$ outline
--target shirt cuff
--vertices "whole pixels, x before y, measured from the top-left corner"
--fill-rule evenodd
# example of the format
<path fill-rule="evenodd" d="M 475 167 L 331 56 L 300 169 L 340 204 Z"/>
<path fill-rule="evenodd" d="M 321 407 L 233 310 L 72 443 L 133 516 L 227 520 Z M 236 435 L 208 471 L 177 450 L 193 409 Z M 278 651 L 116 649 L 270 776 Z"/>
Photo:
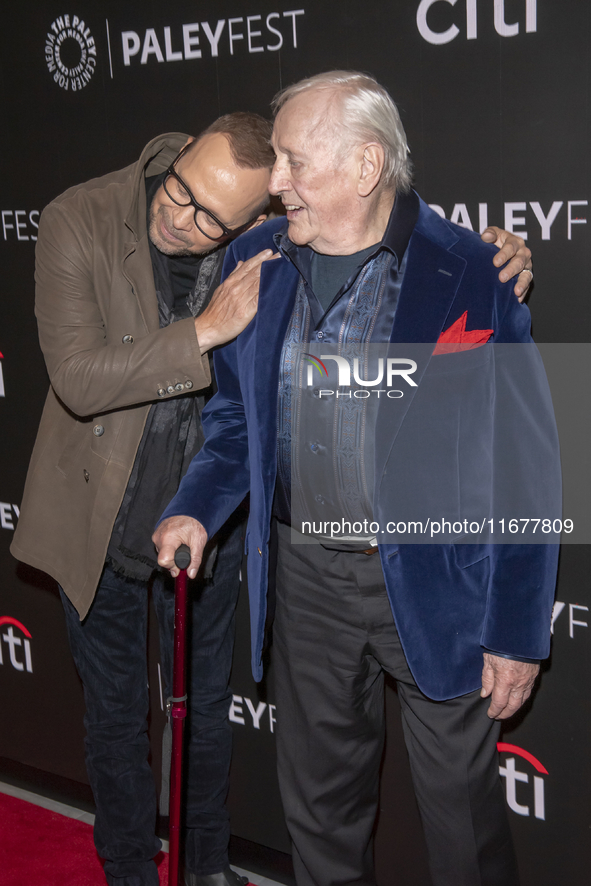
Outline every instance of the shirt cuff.
<path fill-rule="evenodd" d="M 537 659 L 528 658 L 520 656 L 515 655 L 511 655 L 498 652 L 482 647 L 484 651 L 501 658 L 528 663 L 535 664 L 539 665 L 541 660 Z"/>

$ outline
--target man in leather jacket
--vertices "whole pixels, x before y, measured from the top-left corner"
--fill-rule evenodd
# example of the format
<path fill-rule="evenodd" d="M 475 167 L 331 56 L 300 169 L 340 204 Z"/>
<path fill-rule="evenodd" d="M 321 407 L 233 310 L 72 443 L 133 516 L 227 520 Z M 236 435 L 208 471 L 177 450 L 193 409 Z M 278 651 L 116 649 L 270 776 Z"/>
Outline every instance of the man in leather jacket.
<path fill-rule="evenodd" d="M 202 443 L 200 412 L 211 392 L 209 349 L 235 337 L 250 321 L 256 309 L 260 267 L 270 250 L 243 265 L 220 287 L 221 265 L 229 239 L 266 219 L 267 187 L 274 154 L 269 146 L 270 124 L 255 114 L 238 113 L 221 118 L 196 140 L 176 132 L 154 138 L 130 167 L 69 189 L 44 209 L 36 252 L 36 315 L 51 384 L 30 467 L 12 552 L 16 557 L 52 575 L 61 587 L 70 643 L 86 696 L 86 762 L 96 804 L 95 843 L 111 886 L 157 886 L 159 873 L 153 859 L 162 845 L 155 836 L 156 794 L 148 758 L 146 641 L 148 589 L 152 592 L 158 618 L 165 688 L 170 695 L 174 592 L 169 577 L 156 569 L 156 556 L 150 537 L 154 522 L 176 489 L 190 460 Z M 192 654 L 190 659 L 186 809 L 186 881 L 194 886 L 236 886 L 243 881 L 228 866 L 229 821 L 225 804 L 231 748 L 229 677 L 233 644 L 233 625 L 242 551 L 240 519 L 233 519 L 211 546 L 208 564 L 192 590 Z"/>

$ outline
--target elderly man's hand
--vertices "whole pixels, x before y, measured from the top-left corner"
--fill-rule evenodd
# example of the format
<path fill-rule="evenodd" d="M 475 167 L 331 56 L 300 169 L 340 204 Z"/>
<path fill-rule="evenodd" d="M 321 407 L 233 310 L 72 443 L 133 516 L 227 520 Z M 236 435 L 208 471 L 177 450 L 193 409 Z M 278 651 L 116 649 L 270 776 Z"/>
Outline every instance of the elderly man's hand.
<path fill-rule="evenodd" d="M 207 533 L 202 524 L 193 518 L 185 516 L 175 516 L 164 520 L 158 527 L 152 537 L 155 547 L 159 554 L 157 563 L 170 571 L 173 578 L 179 574 L 179 570 L 174 561 L 175 552 L 182 543 L 188 545 L 191 551 L 191 561 L 187 571 L 189 578 L 194 579 L 201 563 L 204 548 L 208 538 Z"/>
<path fill-rule="evenodd" d="M 508 262 L 499 275 L 500 282 L 506 282 L 518 274 L 514 290 L 515 294 L 521 303 L 523 301 L 532 282 L 533 276 L 531 257 L 531 252 L 521 237 L 494 226 L 488 226 L 480 237 L 486 242 L 493 243 L 500 249 L 493 261 L 496 267 L 500 267 Z"/>
<path fill-rule="evenodd" d="M 216 290 L 207 308 L 195 320 L 195 328 L 202 355 L 213 347 L 229 342 L 245 329 L 255 315 L 257 311 L 261 268 L 263 262 L 271 258 L 278 257 L 280 253 L 274 253 L 268 248 L 244 262 L 238 262 L 235 269 Z"/>
<path fill-rule="evenodd" d="M 540 668 L 539 664 L 535 664 L 507 659 L 485 652 L 482 676 L 482 685 L 481 698 L 491 696 L 491 703 L 487 712 L 490 718 L 499 719 L 506 719 L 510 717 L 518 710 L 531 694 L 532 688 Z"/>

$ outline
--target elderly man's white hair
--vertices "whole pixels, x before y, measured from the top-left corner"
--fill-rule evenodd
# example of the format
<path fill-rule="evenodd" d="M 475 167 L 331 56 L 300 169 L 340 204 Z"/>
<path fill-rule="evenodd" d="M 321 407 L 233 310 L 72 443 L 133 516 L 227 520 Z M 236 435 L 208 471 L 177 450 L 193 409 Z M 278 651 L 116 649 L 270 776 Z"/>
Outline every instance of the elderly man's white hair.
<path fill-rule="evenodd" d="M 337 70 L 316 75 L 298 82 L 279 92 L 271 102 L 275 115 L 290 100 L 308 91 L 333 91 L 335 100 L 340 104 L 340 113 L 332 116 L 332 121 L 345 130 L 345 138 L 351 145 L 374 141 L 383 147 L 385 154 L 385 162 L 382 182 L 387 187 L 395 186 L 402 194 L 409 191 L 412 178 L 412 168 L 406 136 L 397 107 L 388 93 L 373 77 L 359 72 Z"/>

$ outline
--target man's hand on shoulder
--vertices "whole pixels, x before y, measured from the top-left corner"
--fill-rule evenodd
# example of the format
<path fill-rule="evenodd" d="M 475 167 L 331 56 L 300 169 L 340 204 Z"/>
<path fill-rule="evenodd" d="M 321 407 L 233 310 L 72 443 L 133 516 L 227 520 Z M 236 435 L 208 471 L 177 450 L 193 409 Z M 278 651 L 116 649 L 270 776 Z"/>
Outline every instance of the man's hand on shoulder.
<path fill-rule="evenodd" d="M 209 305 L 195 321 L 195 328 L 202 355 L 212 348 L 230 341 L 243 331 L 253 318 L 257 310 L 261 267 L 263 262 L 279 255 L 268 248 L 244 262 L 238 262 L 235 269 L 216 290 Z"/>
<path fill-rule="evenodd" d="M 158 564 L 170 571 L 174 578 L 180 573 L 174 562 L 175 552 L 182 543 L 188 545 L 191 551 L 191 561 L 187 571 L 190 579 L 195 578 L 202 560 L 203 550 L 208 538 L 206 530 L 200 522 L 188 516 L 175 516 L 164 520 L 158 527 L 151 538 L 158 552 Z"/>
<path fill-rule="evenodd" d="M 482 676 L 482 685 L 481 698 L 491 696 L 491 703 L 487 712 L 490 718 L 499 719 L 506 719 L 512 716 L 523 704 L 531 694 L 532 688 L 539 671 L 541 665 L 520 661 L 512 660 L 497 656 L 491 653 L 485 652 Z"/>
<path fill-rule="evenodd" d="M 494 226 L 488 226 L 481 236 L 484 242 L 493 243 L 500 249 L 493 261 L 496 267 L 500 267 L 508 263 L 499 274 L 500 282 L 506 282 L 513 277 L 518 276 L 514 289 L 515 294 L 521 303 L 523 301 L 533 280 L 533 275 L 531 257 L 531 252 L 521 237 Z"/>

